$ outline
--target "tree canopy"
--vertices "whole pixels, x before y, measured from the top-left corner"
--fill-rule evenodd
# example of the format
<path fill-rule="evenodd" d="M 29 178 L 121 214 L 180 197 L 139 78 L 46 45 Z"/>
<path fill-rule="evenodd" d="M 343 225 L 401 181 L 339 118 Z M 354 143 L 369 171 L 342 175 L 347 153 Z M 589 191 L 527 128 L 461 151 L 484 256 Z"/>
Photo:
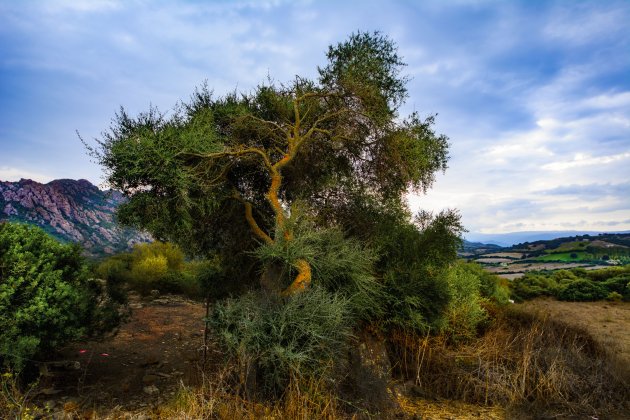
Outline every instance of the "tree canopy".
<path fill-rule="evenodd" d="M 371 217 L 380 212 L 391 212 L 398 220 L 411 219 L 403 195 L 409 191 L 423 192 L 432 185 L 436 172 L 445 170 L 448 157 L 448 138 L 433 131 L 434 116 L 424 119 L 415 113 L 402 118 L 399 112 L 407 97 L 407 78 L 402 73 L 404 64 L 394 43 L 380 33 L 357 32 L 345 41 L 329 47 L 326 64 L 318 70 L 319 76 L 313 80 L 298 76 L 286 84 L 269 81 L 246 93 L 232 93 L 216 98 L 206 84 L 196 90 L 188 101 L 179 103 L 169 115 L 153 108 L 134 117 L 121 108 L 110 127 L 91 151 L 106 171 L 108 184 L 128 195 L 129 201 L 119 209 L 119 218 L 123 223 L 149 231 L 158 239 L 175 241 L 190 254 L 202 255 L 217 254 L 241 259 L 244 264 L 237 264 L 241 275 L 254 266 L 248 253 L 259 244 L 290 243 L 293 239 L 297 214 L 306 215 L 318 226 L 338 226 L 351 235 L 360 236 L 376 230 Z M 288 295 L 303 289 L 311 282 L 311 263 L 297 256 L 291 263 L 297 274 L 283 292 Z M 450 220 L 454 237 L 459 233 L 458 219 L 451 214 L 440 220 Z"/>

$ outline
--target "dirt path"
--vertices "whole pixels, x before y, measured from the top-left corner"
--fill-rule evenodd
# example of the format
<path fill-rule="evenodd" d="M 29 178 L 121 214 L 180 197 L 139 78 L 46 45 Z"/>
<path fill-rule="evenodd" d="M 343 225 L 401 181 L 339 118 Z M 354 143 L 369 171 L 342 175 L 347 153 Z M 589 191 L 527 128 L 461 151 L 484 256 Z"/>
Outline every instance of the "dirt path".
<path fill-rule="evenodd" d="M 147 410 L 167 400 L 173 396 L 181 384 L 194 384 L 197 379 L 203 353 L 204 305 L 176 296 L 164 296 L 150 301 L 142 301 L 135 297 L 131 298 L 132 315 L 128 323 L 124 324 L 115 336 L 99 341 L 76 343 L 64 349 L 60 355 L 61 363 L 53 363 L 42 369 L 44 376 L 40 379 L 37 400 L 53 413 L 60 410 L 86 412 L 95 410 L 100 414 L 115 411 Z M 209 356 L 218 357 L 214 348 Z"/>

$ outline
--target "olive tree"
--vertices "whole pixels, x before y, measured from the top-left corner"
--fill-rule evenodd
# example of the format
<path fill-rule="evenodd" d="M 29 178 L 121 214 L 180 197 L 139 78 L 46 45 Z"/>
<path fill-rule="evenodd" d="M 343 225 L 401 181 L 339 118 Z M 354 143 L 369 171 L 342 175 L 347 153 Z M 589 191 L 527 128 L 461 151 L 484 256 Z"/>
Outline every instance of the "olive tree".
<path fill-rule="evenodd" d="M 406 191 L 423 191 L 432 184 L 436 172 L 446 169 L 448 139 L 433 132 L 433 118 L 422 119 L 416 113 L 403 117 L 398 114 L 407 97 L 407 78 L 401 74 L 404 64 L 394 43 L 383 34 L 358 32 L 343 42 L 329 47 L 326 64 L 318 70 L 319 78 L 312 80 L 298 76 L 284 85 L 270 81 L 249 92 L 214 97 L 207 84 L 198 89 L 187 102 L 179 103 L 169 116 L 153 108 L 133 118 L 122 108 L 91 152 L 106 170 L 108 183 L 128 196 L 129 200 L 119 211 L 120 221 L 147 230 L 157 238 L 177 242 L 192 254 L 248 255 L 242 252 L 253 249 L 258 244 L 290 243 L 295 236 L 293 218 L 297 205 L 323 223 L 344 222 L 337 210 L 352 211 L 357 196 L 402 207 Z M 312 276 L 312 266 L 305 258 L 297 258 L 291 262 L 297 273 L 282 294 L 293 294 L 309 286 Z M 238 265 L 244 272 L 248 265 Z"/>

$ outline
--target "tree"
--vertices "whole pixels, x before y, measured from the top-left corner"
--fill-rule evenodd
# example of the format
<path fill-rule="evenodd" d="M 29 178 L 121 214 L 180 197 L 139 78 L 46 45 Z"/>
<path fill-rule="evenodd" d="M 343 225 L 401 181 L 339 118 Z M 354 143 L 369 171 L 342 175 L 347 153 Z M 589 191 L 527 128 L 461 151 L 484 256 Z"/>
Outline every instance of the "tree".
<path fill-rule="evenodd" d="M 415 113 L 401 120 L 398 113 L 407 96 L 406 84 L 408 79 L 399 73 L 404 65 L 393 42 L 379 33 L 359 32 L 328 50 L 326 66 L 318 69 L 318 80 L 310 80 L 298 76 L 286 85 L 270 81 L 247 93 L 215 98 L 205 84 L 195 92 L 188 103 L 180 103 L 169 118 L 154 108 L 133 118 L 121 108 L 109 130 L 91 151 L 106 171 L 109 184 L 125 193 L 130 199 L 119 211 L 120 220 L 129 225 L 147 230 L 159 239 L 175 241 L 192 254 L 220 253 L 227 258 L 247 258 L 243 251 L 251 250 L 259 243 L 291 242 L 294 238 L 296 205 L 322 224 L 346 224 L 359 207 L 368 202 L 388 203 L 395 208 L 406 209 L 403 196 L 409 190 L 424 191 L 433 183 L 435 172 L 446 169 L 448 144 L 447 137 L 433 133 L 433 116 L 423 120 Z M 282 292 L 286 295 L 303 290 L 311 283 L 311 264 L 303 258 L 297 258 L 291 262 L 296 271 L 295 279 Z M 252 265 L 237 264 L 242 273 Z"/>

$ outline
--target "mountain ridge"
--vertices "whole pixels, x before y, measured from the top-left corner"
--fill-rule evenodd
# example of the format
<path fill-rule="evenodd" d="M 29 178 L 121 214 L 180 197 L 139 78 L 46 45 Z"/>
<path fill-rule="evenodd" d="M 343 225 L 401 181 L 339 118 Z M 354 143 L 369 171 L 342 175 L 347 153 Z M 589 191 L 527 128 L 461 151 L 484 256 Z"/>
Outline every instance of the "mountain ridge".
<path fill-rule="evenodd" d="M 88 256 L 100 256 L 127 250 L 136 243 L 151 241 L 149 234 L 118 226 L 115 221 L 115 210 L 125 199 L 120 192 L 112 190 L 101 190 L 87 180 L 57 179 L 44 184 L 30 179 L 21 179 L 15 182 L 0 181 L 0 221 L 10 221 L 37 225 L 56 238 L 64 242 L 77 242 L 83 246 Z"/>

